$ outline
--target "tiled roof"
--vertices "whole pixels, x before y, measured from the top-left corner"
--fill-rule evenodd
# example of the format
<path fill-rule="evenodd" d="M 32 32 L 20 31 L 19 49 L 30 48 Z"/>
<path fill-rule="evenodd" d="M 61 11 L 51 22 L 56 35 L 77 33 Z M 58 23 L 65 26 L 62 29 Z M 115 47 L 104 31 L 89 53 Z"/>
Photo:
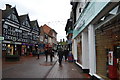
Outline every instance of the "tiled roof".
<path fill-rule="evenodd" d="M 37 31 L 38 29 L 39 31 L 39 26 L 37 20 L 32 20 L 34 21 L 30 21 L 31 26 L 33 27 L 37 27 Z M 36 25 L 37 23 L 37 26 Z"/>
<path fill-rule="evenodd" d="M 19 16 L 20 23 L 23 22 L 23 21 L 25 17 L 26 16 Z"/>
<path fill-rule="evenodd" d="M 49 33 L 51 29 L 49 26 L 45 25 L 41 26 L 43 27 L 43 31 L 47 34 L 49 34 Z"/>
<path fill-rule="evenodd" d="M 34 21 L 30 21 L 31 26 L 34 27 L 35 27 L 35 22 L 37 25 L 38 26 L 39 26 L 37 20 L 32 20 Z"/>
<path fill-rule="evenodd" d="M 28 15 L 26 14 L 24 15 L 20 15 L 19 17 L 20 23 L 24 22 L 26 18 Z"/>
<path fill-rule="evenodd" d="M 15 10 L 15 7 L 11 8 L 10 8 L 6 10 L 2 10 L 2 16 L 3 18 L 7 18 L 11 13 L 12 15 L 13 10 Z M 17 14 L 17 16 L 18 16 L 18 15 Z"/>
<path fill-rule="evenodd" d="M 42 26 L 44 33 L 45 33 L 49 36 L 52 37 L 52 34 L 51 36 L 50 31 L 53 29 L 51 28 L 45 24 L 45 25 Z"/>

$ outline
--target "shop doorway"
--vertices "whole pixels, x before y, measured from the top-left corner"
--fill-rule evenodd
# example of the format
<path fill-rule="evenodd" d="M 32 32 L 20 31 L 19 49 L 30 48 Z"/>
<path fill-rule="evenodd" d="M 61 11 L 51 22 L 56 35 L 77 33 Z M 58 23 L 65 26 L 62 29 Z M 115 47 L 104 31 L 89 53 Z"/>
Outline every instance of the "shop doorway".
<path fill-rule="evenodd" d="M 120 72 L 119 68 L 120 54 L 119 50 L 120 42 L 120 26 L 118 22 L 117 21 L 112 24 L 108 26 L 103 26 L 95 30 L 96 38 L 96 73 L 102 77 L 109 78 L 118 78 Z"/>

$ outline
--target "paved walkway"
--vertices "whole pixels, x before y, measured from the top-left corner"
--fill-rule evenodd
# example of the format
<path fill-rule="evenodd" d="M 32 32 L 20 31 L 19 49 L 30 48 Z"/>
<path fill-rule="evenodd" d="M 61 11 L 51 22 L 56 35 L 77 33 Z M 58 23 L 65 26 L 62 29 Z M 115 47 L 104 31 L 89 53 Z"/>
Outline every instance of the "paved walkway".
<path fill-rule="evenodd" d="M 75 78 L 86 79 L 90 79 L 90 76 L 88 74 L 84 73 L 83 72 L 75 63 L 71 62 L 64 62 L 63 60 L 62 67 L 60 67 L 58 62 L 57 62 L 48 75 L 47 78 Z"/>
<path fill-rule="evenodd" d="M 55 64 L 55 60 L 52 62 L 45 62 L 45 57 L 44 55 L 40 55 L 40 59 L 38 59 L 35 57 L 28 56 L 24 57 L 21 57 L 21 60 L 16 62 L 5 62 L 3 59 L 3 66 L 2 77 L 5 78 L 45 78 L 47 74 L 53 66 Z"/>
<path fill-rule="evenodd" d="M 57 58 L 55 57 L 53 62 L 52 63 L 50 62 L 45 62 L 45 57 L 44 55 L 40 55 L 40 59 L 38 59 L 35 57 L 28 56 L 24 57 L 21 57 L 21 60 L 17 62 L 5 62 L 3 59 L 3 72 L 2 74 L 3 78 L 30 78 L 28 79 L 32 78 L 33 80 L 35 79 L 44 78 L 48 79 L 53 78 L 51 79 L 56 78 L 79 78 L 84 80 L 85 79 L 90 79 L 90 76 L 87 74 L 82 72 L 82 71 L 76 64 L 69 62 L 65 62 L 63 61 L 62 67 L 60 67 L 57 61 Z"/>

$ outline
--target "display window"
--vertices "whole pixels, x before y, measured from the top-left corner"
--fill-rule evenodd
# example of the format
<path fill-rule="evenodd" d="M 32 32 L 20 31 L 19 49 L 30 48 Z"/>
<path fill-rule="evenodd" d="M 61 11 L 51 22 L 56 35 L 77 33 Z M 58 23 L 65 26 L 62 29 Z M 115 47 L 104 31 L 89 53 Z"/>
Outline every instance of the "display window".
<path fill-rule="evenodd" d="M 95 33 L 96 37 L 95 35 L 96 45 L 96 72 L 99 76 L 103 77 L 114 78 L 118 78 L 118 76 L 120 76 L 118 73 L 120 73 L 119 67 L 118 64 L 119 66 L 120 54 L 120 25 L 119 25 L 120 23 L 116 21 L 115 22 L 111 22 L 111 24 L 107 24 L 106 26 L 102 26 L 99 28 L 95 30 Z"/>
<path fill-rule="evenodd" d="M 6 54 L 9 55 L 13 55 L 14 53 L 14 45 L 8 44 L 7 46 L 7 50 Z"/>

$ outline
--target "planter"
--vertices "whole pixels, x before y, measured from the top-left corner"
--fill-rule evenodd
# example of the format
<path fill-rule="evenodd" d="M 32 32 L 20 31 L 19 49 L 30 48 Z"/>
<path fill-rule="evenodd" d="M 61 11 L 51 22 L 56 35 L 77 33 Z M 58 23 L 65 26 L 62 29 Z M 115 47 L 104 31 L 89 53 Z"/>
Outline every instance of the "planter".
<path fill-rule="evenodd" d="M 20 60 L 20 56 L 18 55 L 6 55 L 5 57 L 5 61 L 19 61 Z"/>

